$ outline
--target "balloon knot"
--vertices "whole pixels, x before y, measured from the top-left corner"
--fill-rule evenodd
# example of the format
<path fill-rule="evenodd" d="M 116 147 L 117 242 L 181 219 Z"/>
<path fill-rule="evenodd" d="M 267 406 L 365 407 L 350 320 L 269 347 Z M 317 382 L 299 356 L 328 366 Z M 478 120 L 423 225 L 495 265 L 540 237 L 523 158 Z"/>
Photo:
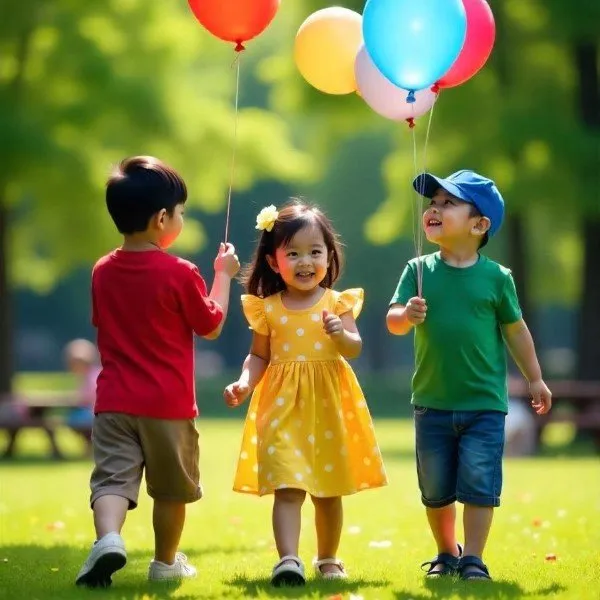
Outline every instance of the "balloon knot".
<path fill-rule="evenodd" d="M 431 91 L 436 94 L 438 94 L 440 90 L 440 85 L 439 87 L 438 83 L 436 83 L 431 87 Z"/>
<path fill-rule="evenodd" d="M 410 90 L 406 99 L 406 102 L 411 104 L 415 102 L 416 100 L 414 91 Z"/>
<path fill-rule="evenodd" d="M 415 126 L 414 118 L 412 117 L 408 118 L 406 120 L 410 129 L 413 129 Z"/>
<path fill-rule="evenodd" d="M 244 50 L 245 50 L 245 46 L 243 44 L 241 40 L 236 41 L 235 52 L 240 52 Z"/>

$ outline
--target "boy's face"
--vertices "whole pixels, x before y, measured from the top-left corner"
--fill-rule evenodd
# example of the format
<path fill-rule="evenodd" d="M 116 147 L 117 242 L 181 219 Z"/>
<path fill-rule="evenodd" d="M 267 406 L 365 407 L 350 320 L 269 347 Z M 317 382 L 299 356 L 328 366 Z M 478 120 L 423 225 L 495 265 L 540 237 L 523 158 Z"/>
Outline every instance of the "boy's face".
<path fill-rule="evenodd" d="M 157 242 L 161 249 L 166 249 L 172 245 L 180 234 L 183 228 L 184 204 L 179 204 L 175 206 L 172 217 L 165 211 L 161 211 L 158 216 L 158 229 L 159 233 Z"/>
<path fill-rule="evenodd" d="M 448 243 L 466 241 L 473 237 L 479 241 L 489 226 L 489 220 L 480 216 L 471 216 L 472 205 L 457 198 L 440 187 L 430 201 L 429 207 L 424 211 L 422 223 L 427 240 L 438 245 Z"/>

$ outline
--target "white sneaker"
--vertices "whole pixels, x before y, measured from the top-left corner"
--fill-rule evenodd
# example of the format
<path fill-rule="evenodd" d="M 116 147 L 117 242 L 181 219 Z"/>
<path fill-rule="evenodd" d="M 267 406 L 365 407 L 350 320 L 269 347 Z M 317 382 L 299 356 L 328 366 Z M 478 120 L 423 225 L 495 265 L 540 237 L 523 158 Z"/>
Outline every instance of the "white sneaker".
<path fill-rule="evenodd" d="M 112 581 L 111 577 L 113 573 L 125 566 L 127 560 L 127 556 L 123 539 L 118 533 L 113 532 L 106 535 L 99 540 L 95 542 L 84 564 L 78 574 L 76 581 L 76 585 L 82 585 L 94 588 L 97 587 L 107 587 L 111 585 Z"/>
<path fill-rule="evenodd" d="M 175 561 L 171 566 L 162 562 L 153 559 L 150 563 L 148 576 L 148 580 L 155 581 L 173 580 L 196 577 L 197 573 L 197 569 L 188 563 L 186 555 L 180 552 L 176 552 Z"/>

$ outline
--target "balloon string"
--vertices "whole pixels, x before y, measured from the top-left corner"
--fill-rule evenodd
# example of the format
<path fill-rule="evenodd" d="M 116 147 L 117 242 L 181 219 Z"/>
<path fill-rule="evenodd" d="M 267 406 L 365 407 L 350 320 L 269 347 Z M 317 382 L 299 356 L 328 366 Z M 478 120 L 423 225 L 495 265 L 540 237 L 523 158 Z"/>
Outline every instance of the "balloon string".
<path fill-rule="evenodd" d="M 230 218 L 232 192 L 234 180 L 236 156 L 238 129 L 238 122 L 239 112 L 238 108 L 239 104 L 239 90 L 241 55 L 240 51 L 236 56 L 231 68 L 236 67 L 236 79 L 235 102 L 234 130 L 232 156 L 230 172 L 230 177 L 228 194 L 226 215 L 225 234 L 224 242 L 227 243 L 228 239 Z"/>

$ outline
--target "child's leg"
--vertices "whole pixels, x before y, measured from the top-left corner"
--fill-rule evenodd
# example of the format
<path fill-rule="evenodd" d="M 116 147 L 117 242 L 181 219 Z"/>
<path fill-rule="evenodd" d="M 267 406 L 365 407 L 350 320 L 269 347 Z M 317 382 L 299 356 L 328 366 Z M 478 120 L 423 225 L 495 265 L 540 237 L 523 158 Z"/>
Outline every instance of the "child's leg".
<path fill-rule="evenodd" d="M 126 517 L 129 506 L 129 499 L 121 496 L 113 495 L 104 495 L 95 500 L 93 506 L 94 524 L 96 532 L 96 539 L 99 540 L 107 534 L 115 532 L 120 534 L 122 528 Z"/>
<path fill-rule="evenodd" d="M 447 574 L 452 573 L 459 554 L 455 533 L 455 525 L 456 511 L 455 507 L 457 474 L 458 434 L 455 427 L 453 411 L 438 410 L 415 406 L 414 410 L 416 441 L 417 470 L 420 490 L 428 521 L 437 546 L 437 557 L 430 564 L 428 575 Z"/>
<path fill-rule="evenodd" d="M 155 553 L 154 560 L 170 565 L 175 562 L 175 557 L 179 544 L 184 525 L 186 512 L 186 507 L 184 503 L 158 500 L 155 500 L 153 511 L 153 524 L 155 536 Z"/>
<path fill-rule="evenodd" d="M 426 512 L 431 531 L 437 544 L 438 554 L 447 553 L 458 557 L 458 549 L 455 531 L 456 509 L 454 501 L 452 504 L 439 508 L 433 508 L 427 507 Z"/>
<path fill-rule="evenodd" d="M 469 556 L 481 561 L 493 518 L 493 508 L 499 506 L 502 483 L 502 458 L 504 438 L 505 414 L 497 411 L 486 411 L 473 413 L 464 413 L 464 426 L 460 441 L 457 493 L 457 499 L 465 504 L 463 521 L 465 537 L 464 561 L 466 565 L 461 570 L 461 577 L 483 576 L 482 569 L 478 566 L 473 566 Z"/>
<path fill-rule="evenodd" d="M 302 490 L 289 488 L 285 489 L 276 490 L 275 494 L 272 517 L 272 524 L 277 550 L 280 558 L 289 555 L 298 556 L 299 541 L 301 522 L 301 509 L 304 502 L 306 493 Z"/>
<path fill-rule="evenodd" d="M 483 553 L 492 524 L 494 508 L 492 507 L 478 506 L 465 503 L 464 508 L 463 521 L 465 536 L 465 541 L 464 554 L 467 556 L 475 556 L 482 559 Z"/>
<path fill-rule="evenodd" d="M 336 497 L 322 498 L 313 496 L 312 499 L 315 509 L 315 524 L 317 537 L 318 553 L 318 560 L 329 558 L 336 558 L 340 540 L 343 523 L 343 507 L 341 497 Z M 332 564 L 330 565 L 326 564 L 321 567 L 321 573 L 329 573 L 337 572 L 341 570 L 339 566 Z"/>

